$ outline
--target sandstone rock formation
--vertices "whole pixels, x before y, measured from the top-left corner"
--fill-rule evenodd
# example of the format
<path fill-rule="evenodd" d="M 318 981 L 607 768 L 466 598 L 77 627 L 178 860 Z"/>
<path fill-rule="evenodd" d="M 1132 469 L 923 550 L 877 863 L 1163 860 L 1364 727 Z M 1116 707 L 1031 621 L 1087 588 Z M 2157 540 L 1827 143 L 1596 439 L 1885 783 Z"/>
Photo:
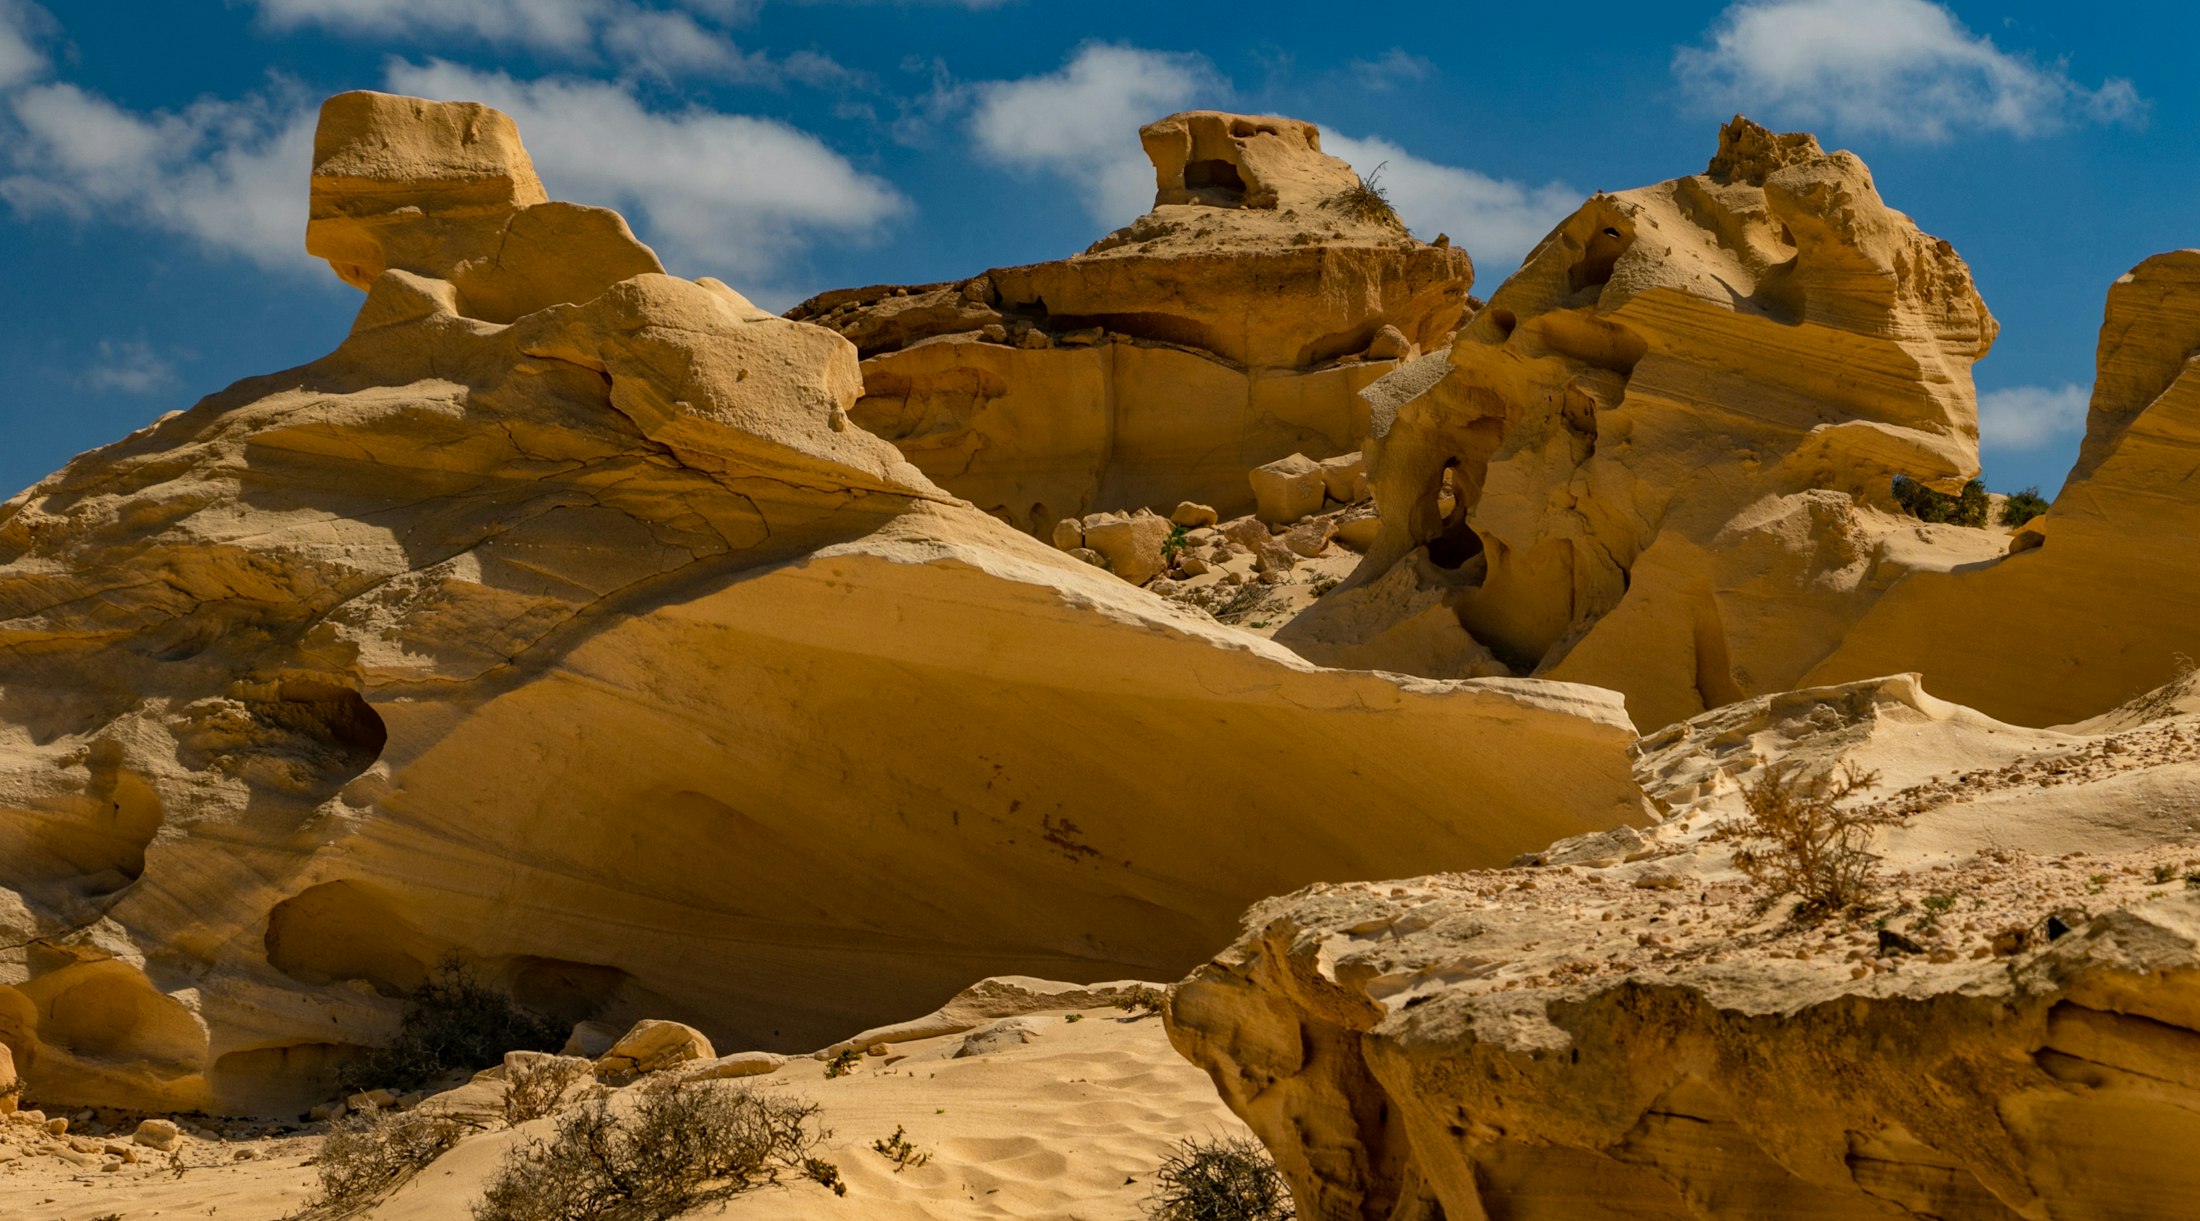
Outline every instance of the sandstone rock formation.
<path fill-rule="evenodd" d="M 1170 1034 L 1268 1145 L 1293 1183 L 1301 1216 L 1329 1218 L 1992 1218 L 2137 1218 L 2185 1213 L 2200 1193 L 2200 911 L 2192 800 L 2200 790 L 2200 687 L 2165 690 L 2078 734 L 2020 729 L 1930 697 L 1911 675 L 1740 702 L 1643 740 L 1637 774 L 1666 817 L 1643 837 L 1598 836 L 1554 846 L 1542 866 L 1316 888 L 1255 907 L 1238 944 L 1173 990 Z M 1817 923 L 1790 921 L 1785 902 L 1766 909 L 1709 831 L 1740 814 L 1739 788 L 1773 767 L 1826 768 L 1848 760 L 1882 775 L 1872 799 L 1911 818 L 1888 838 L 1880 911 Z"/>
<path fill-rule="evenodd" d="M 1409 355 L 1444 344 L 1466 313 L 1473 266 L 1464 250 L 1413 240 L 1396 221 L 1353 215 L 1337 199 L 1358 181 L 1346 163 L 1322 153 L 1314 125 L 1285 119 L 1194 112 L 1170 117 L 1141 130 L 1159 185 L 1154 211 L 1072 259 L 989 271 L 958 283 L 844 290 L 815 297 L 789 314 L 842 332 L 864 356 L 865 394 L 852 411 L 858 423 L 892 441 L 938 484 L 1025 531 L 1045 538 L 1060 519 L 1143 507 L 1164 515 L 1181 500 L 1199 501 L 1230 517 L 1251 509 L 1244 472 L 1298 451 L 1320 459 L 1359 449 L 1368 421 L 1358 392 Z"/>
<path fill-rule="evenodd" d="M 356 93 L 329 103 L 314 167 L 313 242 L 367 297 L 348 339 L 328 357 L 241 384 L 86 456 L 0 507 L 0 1037 L 37 1098 L 146 1108 L 294 1109 L 359 1047 L 387 1041 L 403 1008 L 397 995 L 453 956 L 524 1003 L 566 1019 L 692 1024 L 720 1046 L 811 1047 L 1004 970 L 1077 979 L 1170 973 L 1227 938 L 1236 912 L 1259 896 L 1316 880 L 1492 864 L 1561 836 L 1641 817 L 1623 745 L 1634 735 L 1615 698 L 1585 687 L 1517 680 L 1458 683 L 1326 670 L 1168 603 L 1008 527 L 939 488 L 851 412 L 860 390 L 856 348 L 826 329 L 769 316 L 718 282 L 664 275 L 612 215 L 543 201 L 509 123 L 491 110 Z M 1456 307 L 1458 257 L 1406 246 L 1400 236 L 1262 257 L 1307 282 L 1411 286 L 1455 303 L 1424 308 L 1369 288 L 1320 325 L 1345 349 L 1408 314 L 1418 334 Z M 1293 179 L 1263 154 L 1244 164 L 1290 201 Z M 1236 369 L 1172 347 L 1111 346 Z"/>
<path fill-rule="evenodd" d="M 1960 257 L 1882 202 L 1862 161 L 1800 135 L 1777 136 L 1737 117 L 1705 173 L 1592 199 L 1549 236 L 1441 354 L 1407 364 L 1371 389 L 1370 465 L 1382 529 L 1357 573 L 1277 638 L 1312 659 L 1449 676 L 1502 673 L 1561 677 L 1623 691 L 1636 723 L 1653 728 L 1744 697 L 1793 687 L 1901 575 L 1990 559 L 2005 541 L 1983 530 L 1925 529 L 1891 511 L 1890 484 L 1898 473 L 1952 486 L 1976 473 L 1976 412 L 1970 370 L 1997 330 Z"/>
<path fill-rule="evenodd" d="M 1924 670 L 1938 691 L 2007 719 L 2038 726 L 2090 717 L 2166 680 L 2200 653 L 2200 481 L 2200 250 L 2155 255 L 2121 278 L 2109 291 L 2098 347 L 2096 380 L 2081 456 L 2046 516 L 2027 526 L 2005 558 L 1951 572 L 1917 571 L 1892 589 L 1810 673 L 1811 681 L 1838 681 L 1893 669 Z"/>

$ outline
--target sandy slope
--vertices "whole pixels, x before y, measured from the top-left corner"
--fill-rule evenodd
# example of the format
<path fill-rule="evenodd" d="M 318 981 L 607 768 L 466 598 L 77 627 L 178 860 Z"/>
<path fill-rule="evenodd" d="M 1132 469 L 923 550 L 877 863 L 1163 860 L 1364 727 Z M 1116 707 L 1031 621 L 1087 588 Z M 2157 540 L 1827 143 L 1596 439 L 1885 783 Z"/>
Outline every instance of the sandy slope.
<path fill-rule="evenodd" d="M 1060 1011 L 1021 1019 L 1034 1033 L 1032 1041 L 958 1059 L 964 1034 L 898 1044 L 893 1057 L 865 1059 L 851 1075 L 828 1081 L 819 1062 L 802 1058 L 750 1084 L 815 1099 L 832 1134 L 820 1155 L 839 1164 L 850 1189 L 844 1199 L 804 1180 L 762 1189 L 691 1215 L 760 1221 L 1039 1218 L 1099 1221 L 1139 1217 L 1152 1170 L 1180 1137 L 1246 1131 L 1223 1107 L 1204 1074 L 1173 1054 L 1156 1018 L 1132 1020 L 1113 1010 L 1096 1008 L 1071 1021 Z M 79 1167 L 52 1155 L 60 1141 L 0 1165 L 0 1217 L 30 1221 L 90 1221 L 116 1212 L 128 1220 L 213 1216 L 223 1221 L 273 1221 L 299 1208 L 311 1192 L 318 1135 L 303 1133 L 259 1141 L 191 1142 L 180 1179 L 159 1155 L 110 1173 L 97 1164 Z M 499 1126 L 469 1138 L 364 1217 L 379 1221 L 444 1221 L 462 1217 L 508 1148 L 547 1129 L 547 1120 L 515 1130 Z M 901 1173 L 869 1146 L 898 1126 L 931 1160 Z M 460 1106 L 492 1097 L 490 1086 L 474 1085 L 447 1100 Z M 234 1160 L 249 1147 L 254 1160 Z"/>

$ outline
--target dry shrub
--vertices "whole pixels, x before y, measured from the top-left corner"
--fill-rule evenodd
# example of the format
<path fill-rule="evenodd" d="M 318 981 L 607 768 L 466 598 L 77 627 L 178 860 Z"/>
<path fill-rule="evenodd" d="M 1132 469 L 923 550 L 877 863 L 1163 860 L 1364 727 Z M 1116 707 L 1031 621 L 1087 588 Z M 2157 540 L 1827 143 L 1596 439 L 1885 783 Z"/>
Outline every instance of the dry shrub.
<path fill-rule="evenodd" d="M 1802 767 L 1768 767 L 1760 778 L 1742 789 L 1747 815 L 1723 822 L 1709 835 L 1710 842 L 1732 844 L 1734 865 L 1773 898 L 1792 893 L 1801 899 L 1798 916 L 1825 916 L 1863 904 L 1873 890 L 1879 858 L 1869 850 L 1872 838 L 1880 828 L 1903 825 L 1905 817 L 1870 805 L 1843 806 L 1846 799 L 1876 785 L 1879 776 L 1846 762 L 1838 769 L 1805 778 Z"/>
<path fill-rule="evenodd" d="M 1297 1215 L 1288 1187 L 1264 1148 L 1256 1140 L 1225 1137 L 1207 1141 L 1186 1138 L 1156 1172 L 1156 1189 L 1148 1204 L 1148 1216 L 1155 1221 L 1289 1221 Z"/>
<path fill-rule="evenodd" d="M 1356 183 L 1323 200 L 1323 204 L 1350 219 L 1402 228 L 1402 222 L 1394 206 L 1388 199 L 1386 190 L 1379 185 L 1379 178 L 1387 162 L 1379 164 L 1366 176 L 1356 176 Z"/>
<path fill-rule="evenodd" d="M 821 1167 L 811 1153 L 826 1134 L 811 1124 L 819 1108 L 791 1098 L 768 1096 L 735 1086 L 658 1079 L 638 1086 L 639 1100 L 630 1111 L 615 1111 L 609 1097 L 592 1098 L 562 1115 L 553 1138 L 513 1150 L 472 1212 L 477 1221 L 665 1221 L 708 1202 L 776 1179 L 781 1170 L 797 1171 L 822 1182 Z"/>
<path fill-rule="evenodd" d="M 562 1056 L 547 1056 L 542 1058 L 525 1058 L 509 1062 L 507 1070 L 507 1089 L 503 1101 L 503 1112 L 508 1123 L 515 1126 L 550 1114 L 555 1111 L 570 1091 L 583 1080 L 592 1078 L 591 1066 L 586 1060 Z"/>
<path fill-rule="evenodd" d="M 466 1134 L 463 1125 L 447 1117 L 422 1114 L 418 1111 L 395 1112 L 371 1109 L 333 1121 L 317 1158 L 320 1190 L 312 1205 L 319 1210 L 348 1209 L 381 1196 L 433 1161 Z"/>
<path fill-rule="evenodd" d="M 1941 493 L 1908 476 L 1896 476 L 1891 489 L 1898 504 L 1910 515 L 1926 522 L 1952 524 L 1975 528 L 1986 526 L 1989 503 L 1983 481 L 1970 479 L 1955 496 Z"/>
<path fill-rule="evenodd" d="M 1147 985 L 1139 985 L 1123 991 L 1115 1000 L 1115 1007 L 1131 1015 L 1131 1020 L 1161 1015 L 1166 1007 L 1167 994 L 1163 989 Z"/>

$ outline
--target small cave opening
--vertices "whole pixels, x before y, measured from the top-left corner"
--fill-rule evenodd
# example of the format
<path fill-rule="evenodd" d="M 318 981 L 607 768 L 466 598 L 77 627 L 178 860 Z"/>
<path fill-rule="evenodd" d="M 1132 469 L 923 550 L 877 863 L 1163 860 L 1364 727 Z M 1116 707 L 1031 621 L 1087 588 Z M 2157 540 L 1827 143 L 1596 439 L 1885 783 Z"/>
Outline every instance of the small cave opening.
<path fill-rule="evenodd" d="M 1188 162 L 1184 170 L 1184 186 L 1189 191 L 1218 193 L 1227 197 L 1242 197 L 1248 188 L 1238 166 L 1229 161 L 1221 159 L 1207 159 Z"/>
<path fill-rule="evenodd" d="M 1485 546 L 1479 534 L 1467 521 L 1472 500 L 1460 482 L 1458 461 L 1454 459 L 1443 468 L 1436 493 L 1436 509 L 1441 525 L 1435 536 L 1425 544 L 1430 563 L 1439 568 L 1451 571 L 1459 570 L 1484 552 Z"/>
<path fill-rule="evenodd" d="M 1572 287 L 1576 292 L 1588 287 L 1606 285 L 1611 280 L 1616 263 L 1632 244 L 1632 240 L 1615 227 L 1605 226 L 1590 236 L 1581 259 L 1570 269 L 1569 278 Z"/>

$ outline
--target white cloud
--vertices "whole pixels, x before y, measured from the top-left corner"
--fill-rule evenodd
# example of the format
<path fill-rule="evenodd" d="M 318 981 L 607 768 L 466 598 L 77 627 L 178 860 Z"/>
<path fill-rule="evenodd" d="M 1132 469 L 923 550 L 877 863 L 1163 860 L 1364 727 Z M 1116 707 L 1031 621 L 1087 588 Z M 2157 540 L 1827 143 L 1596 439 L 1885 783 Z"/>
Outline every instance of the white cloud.
<path fill-rule="evenodd" d="M 1088 212 L 1103 224 L 1122 225 L 1150 209 L 1155 191 L 1154 175 L 1136 136 L 1139 127 L 1200 101 L 1227 96 L 1229 86 L 1203 57 L 1088 42 L 1057 72 L 1014 80 L 983 82 L 970 86 L 975 103 L 970 126 L 981 153 L 1002 164 L 1057 173 L 1073 181 Z"/>
<path fill-rule="evenodd" d="M 5 89 L 34 80 L 45 72 L 48 62 L 38 43 L 52 30 L 52 19 L 44 10 L 23 0 L 0 0 L 0 89 Z"/>
<path fill-rule="evenodd" d="M 655 6 L 630 0 L 253 0 L 265 25 L 281 33 L 314 27 L 344 36 L 421 44 L 463 39 L 498 47 L 520 47 L 578 60 L 593 59 L 599 48 L 625 67 L 665 72 L 682 70 L 700 75 L 733 66 L 737 74 L 750 72 L 761 56 L 743 56 L 721 34 L 703 28 L 696 16 L 722 26 L 751 21 L 766 0 L 666 0 Z M 998 7 L 1009 0 L 822 0 L 826 2 L 927 4 L 980 10 Z M 747 75 L 735 75 L 739 83 L 751 83 Z"/>
<path fill-rule="evenodd" d="M 1401 83 L 1419 82 L 1436 74 L 1435 65 L 1427 58 L 1407 52 L 1401 48 L 1393 48 L 1381 56 L 1371 59 L 1354 59 L 1346 66 L 1350 76 L 1362 89 L 1372 92 L 1387 92 L 1397 89 Z"/>
<path fill-rule="evenodd" d="M 770 119 L 692 109 L 669 113 L 648 111 L 622 84 L 559 77 L 531 82 L 435 60 L 419 66 L 398 60 L 389 66 L 387 86 L 397 92 L 439 99 L 482 101 L 512 115 L 552 197 L 618 208 L 670 264 L 691 274 L 718 274 L 740 283 L 770 277 L 819 234 L 862 240 L 904 210 L 908 203 L 889 183 L 859 170 L 813 135 Z"/>
<path fill-rule="evenodd" d="M 178 381 L 174 365 L 162 357 L 145 341 L 102 341 L 98 345 L 98 356 L 77 379 L 85 388 L 95 391 L 142 395 L 166 389 Z"/>
<path fill-rule="evenodd" d="M 149 227 L 193 238 L 209 251 L 240 255 L 268 267 L 308 267 L 303 241 L 314 115 L 292 91 L 234 102 L 207 99 L 178 112 L 135 113 L 65 82 L 23 88 L 9 97 L 0 127 L 0 199 L 26 215 L 55 214 Z"/>
<path fill-rule="evenodd" d="M 1987 392 L 1979 398 L 1981 445 L 1986 450 L 2025 451 L 2045 448 L 2083 434 L 2089 408 L 2089 390 L 2067 382 L 2059 387 L 2021 386 Z"/>
<path fill-rule="evenodd" d="M 1347 161 L 1364 176 L 1382 166 L 1378 182 L 1413 231 L 1427 239 L 1444 232 L 1490 270 L 1511 270 L 1554 226 L 1581 205 L 1587 193 L 1557 182 L 1538 186 L 1492 177 L 1474 170 L 1426 161 L 1381 137 L 1354 138 L 1331 132 L 1323 136 L 1323 150 Z"/>
<path fill-rule="evenodd" d="M 256 0 L 263 22 L 280 32 L 315 26 L 341 34 L 382 38 L 471 38 L 495 45 L 514 45 L 573 53 L 585 52 L 593 43 L 600 25 L 626 6 L 614 0 Z"/>
<path fill-rule="evenodd" d="M 2059 129 L 2074 120 L 2109 122 L 2139 119 L 2146 108 L 2129 79 L 2113 78 L 2090 90 L 2070 77 L 2066 66 L 2004 51 L 1962 25 L 1946 7 L 1930 0 L 1745 0 L 1730 7 L 1711 26 L 1706 45 L 1679 49 L 1672 68 L 1684 87 L 1720 110 L 1758 110 L 1803 124 L 1827 124 L 1845 131 L 1938 142 L 1962 130 L 1997 130 L 2026 137 Z"/>

